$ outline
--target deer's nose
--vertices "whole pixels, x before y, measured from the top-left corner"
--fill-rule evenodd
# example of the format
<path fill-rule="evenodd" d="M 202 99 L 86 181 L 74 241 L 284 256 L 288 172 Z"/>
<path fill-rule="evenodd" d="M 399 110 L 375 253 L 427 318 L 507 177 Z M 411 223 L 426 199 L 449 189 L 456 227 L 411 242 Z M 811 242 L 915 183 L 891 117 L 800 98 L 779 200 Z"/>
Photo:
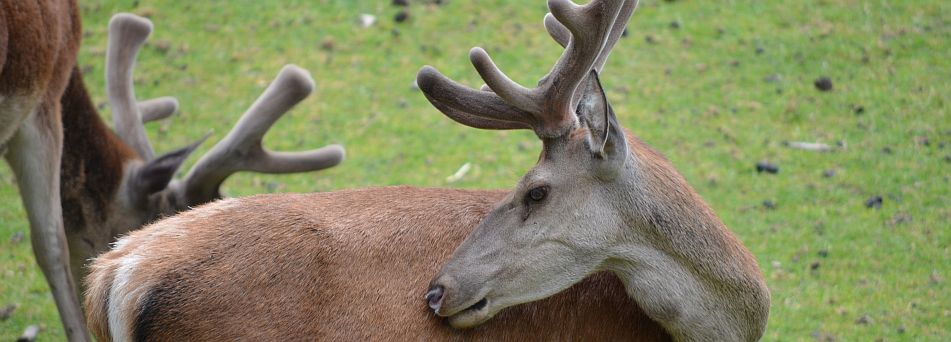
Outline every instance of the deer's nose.
<path fill-rule="evenodd" d="M 435 285 L 429 289 L 425 297 L 429 307 L 438 313 L 443 301 L 444 287 L 441 285 Z"/>

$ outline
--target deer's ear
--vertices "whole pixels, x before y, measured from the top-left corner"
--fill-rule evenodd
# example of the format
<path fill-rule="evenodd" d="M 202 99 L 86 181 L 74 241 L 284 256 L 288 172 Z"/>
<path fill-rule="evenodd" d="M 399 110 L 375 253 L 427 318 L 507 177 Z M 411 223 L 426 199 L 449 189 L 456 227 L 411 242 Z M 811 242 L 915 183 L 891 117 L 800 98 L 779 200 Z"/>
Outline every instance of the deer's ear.
<path fill-rule="evenodd" d="M 594 157 L 601 160 L 602 168 L 610 174 L 615 173 L 622 167 L 627 155 L 627 148 L 625 136 L 610 105 L 607 100 L 596 70 L 591 70 L 580 90 L 583 92 L 576 110 L 579 120 L 588 130 L 589 146 Z"/>
<path fill-rule="evenodd" d="M 131 188 L 134 195 L 145 197 L 160 191 L 166 188 L 174 175 L 188 157 L 208 136 L 190 145 L 163 155 L 148 162 L 138 170 L 136 172 L 134 177 L 131 181 Z"/>

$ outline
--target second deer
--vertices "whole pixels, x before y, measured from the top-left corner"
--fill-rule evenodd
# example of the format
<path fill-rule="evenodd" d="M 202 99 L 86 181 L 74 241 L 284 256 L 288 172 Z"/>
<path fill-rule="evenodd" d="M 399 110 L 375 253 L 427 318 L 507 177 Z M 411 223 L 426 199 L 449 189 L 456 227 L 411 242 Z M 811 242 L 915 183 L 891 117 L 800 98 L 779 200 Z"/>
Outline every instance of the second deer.
<path fill-rule="evenodd" d="M 146 136 L 143 123 L 172 115 L 178 106 L 173 97 L 137 102 L 134 95 L 132 71 L 137 53 L 153 27 L 148 20 L 126 14 L 118 15 L 111 21 L 106 67 L 107 89 L 116 131 L 108 128 L 91 100 L 75 61 L 81 33 L 78 8 L 74 1 L 23 2 L 0 0 L 0 107 L 0 155 L 9 146 L 6 156 L 16 176 L 30 223 L 34 253 L 51 289 L 68 339 L 74 342 L 88 340 L 76 282 L 84 278 L 89 260 L 107 249 L 117 237 L 162 217 L 220 198 L 219 187 L 229 175 L 243 170 L 270 173 L 304 172 L 334 166 L 343 159 L 343 148 L 335 145 L 307 152 L 289 153 L 270 152 L 262 148 L 261 139 L 275 121 L 312 91 L 314 84 L 305 70 L 293 66 L 285 67 L 267 90 L 239 121 L 226 137 L 201 158 L 183 180 L 173 180 L 173 175 L 198 144 L 156 157 Z"/>
<path fill-rule="evenodd" d="M 99 339 L 133 340 L 313 340 L 420 340 L 476 338 L 490 340 L 624 340 L 749 341 L 761 337 L 768 317 L 769 295 L 757 262 L 665 158 L 619 126 L 597 76 L 635 8 L 636 1 L 596 0 L 582 7 L 565 0 L 550 0 L 546 28 L 566 50 L 536 88 L 528 89 L 513 82 L 497 69 L 482 49 L 473 49 L 470 58 L 487 85 L 482 91 L 465 87 L 424 66 L 416 80 L 430 102 L 453 120 L 472 127 L 487 129 L 532 129 L 544 144 L 538 164 L 509 192 L 390 187 L 305 195 L 257 196 L 216 202 L 155 224 L 118 241 L 115 249 L 95 259 L 89 278 L 86 305 L 91 328 Z"/>

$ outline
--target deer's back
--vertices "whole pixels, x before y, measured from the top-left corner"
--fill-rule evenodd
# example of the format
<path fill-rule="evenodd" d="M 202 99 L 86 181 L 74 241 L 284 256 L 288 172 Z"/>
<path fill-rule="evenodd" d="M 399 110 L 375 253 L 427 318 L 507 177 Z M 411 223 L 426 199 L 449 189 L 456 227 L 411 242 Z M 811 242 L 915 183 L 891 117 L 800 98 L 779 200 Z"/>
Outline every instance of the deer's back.
<path fill-rule="evenodd" d="M 87 302 L 93 327 L 107 318 L 97 317 L 96 308 L 116 308 L 130 297 L 114 296 L 119 292 L 132 294 L 135 310 L 117 321 L 128 321 L 131 334 L 151 340 L 314 339 L 389 339 L 400 340 L 477 338 L 498 339 L 532 338 L 565 339 L 618 338 L 663 339 L 663 331 L 640 311 L 614 276 L 600 273 L 554 297 L 508 309 L 484 325 L 466 332 L 454 331 L 432 314 L 422 299 L 429 279 L 454 249 L 506 193 L 502 192 L 391 187 L 301 195 L 269 195 L 219 201 L 149 226 L 119 241 L 116 249 L 99 257 L 92 268 Z M 113 295 L 101 295 L 107 283 Z"/>

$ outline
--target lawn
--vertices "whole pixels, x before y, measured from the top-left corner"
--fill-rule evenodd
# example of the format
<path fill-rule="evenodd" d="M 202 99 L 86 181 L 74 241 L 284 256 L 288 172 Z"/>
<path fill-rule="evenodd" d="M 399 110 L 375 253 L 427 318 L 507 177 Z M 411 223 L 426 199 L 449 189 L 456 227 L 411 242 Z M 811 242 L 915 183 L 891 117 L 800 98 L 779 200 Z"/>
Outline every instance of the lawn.
<path fill-rule="evenodd" d="M 643 1 L 607 64 L 602 80 L 621 123 L 667 156 L 760 261 L 773 297 L 766 340 L 915 341 L 951 341 L 951 138 L 951 2 L 940 0 L 898 1 L 823 0 L 791 1 Z M 394 184 L 441 187 L 509 188 L 533 165 L 542 144 L 528 131 L 494 132 L 466 128 L 440 115 L 412 85 L 417 70 L 426 63 L 474 87 L 482 83 L 468 62 L 467 50 L 482 45 L 514 80 L 532 86 L 562 51 L 541 27 L 545 1 L 412 1 L 405 21 L 394 20 L 402 8 L 385 1 L 121 1 L 81 0 L 84 39 L 79 63 L 105 119 L 109 114 L 104 91 L 103 69 L 107 21 L 114 12 L 131 12 L 152 18 L 156 30 L 141 54 L 135 76 L 140 99 L 173 94 L 181 103 L 180 115 L 147 127 L 156 151 L 170 151 L 213 131 L 211 141 L 220 139 L 284 64 L 293 63 L 312 71 L 317 91 L 274 127 L 264 143 L 272 149 L 293 150 L 338 143 L 347 147 L 347 161 L 333 169 L 312 174 L 283 176 L 241 174 L 226 181 L 226 192 L 233 196 L 270 192 L 310 192 Z M 0 321 L 0 340 L 13 340 L 30 324 L 40 324 L 42 341 L 58 341 L 64 338 L 52 298 L 31 253 L 29 230 L 10 168 L 0 162 L 0 308 L 16 305 L 10 317 Z M 788 142 L 827 143 L 833 150 L 820 152 L 791 148 Z M 455 183 L 446 179 L 467 162 L 472 169 Z M 757 173 L 758 161 L 777 165 L 779 173 Z M 359 16 L 365 13 L 377 16 L 372 27 L 360 27 Z M 833 89 L 821 92 L 813 82 L 822 77 L 830 79 Z M 196 155 L 212 147 L 206 142 Z"/>

